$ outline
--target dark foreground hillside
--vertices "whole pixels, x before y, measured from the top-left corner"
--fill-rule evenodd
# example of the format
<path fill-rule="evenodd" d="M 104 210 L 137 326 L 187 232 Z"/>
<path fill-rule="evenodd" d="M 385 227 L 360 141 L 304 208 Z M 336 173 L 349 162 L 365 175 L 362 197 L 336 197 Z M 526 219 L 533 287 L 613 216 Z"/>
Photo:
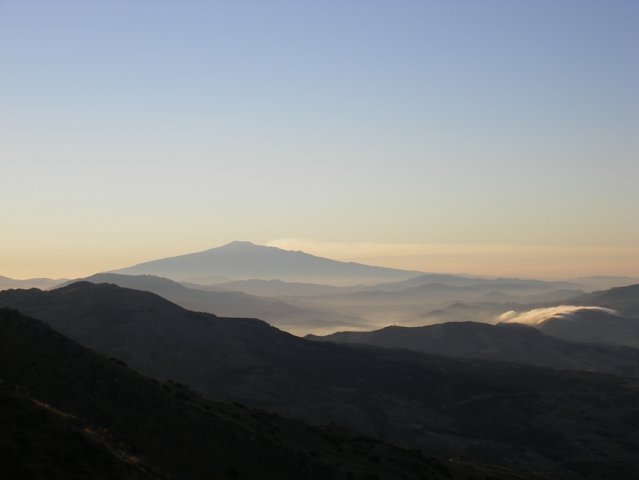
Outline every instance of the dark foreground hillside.
<path fill-rule="evenodd" d="M 239 402 L 317 423 L 339 423 L 381 439 L 441 456 L 470 458 L 477 462 L 507 465 L 520 471 L 539 472 L 552 478 L 572 479 L 639 478 L 639 395 L 636 381 L 607 375 L 554 370 L 510 363 L 451 358 L 406 351 L 312 342 L 286 334 L 258 320 L 221 318 L 206 314 L 189 312 L 153 294 L 106 285 L 80 283 L 49 292 L 34 290 L 0 292 L 0 303 L 20 308 L 81 343 L 107 355 L 117 357 L 144 374 L 184 383 L 210 398 Z"/>
<path fill-rule="evenodd" d="M 50 480 L 87 479 L 103 480 L 118 479 L 136 480 L 141 479 L 163 479 L 167 477 L 149 469 L 136 458 L 109 441 L 105 432 L 96 431 L 80 418 L 57 410 L 51 406 L 33 399 L 21 388 L 0 384 L 0 476 L 4 479 L 18 480 L 45 479 Z"/>
<path fill-rule="evenodd" d="M 206 401 L 179 384 L 161 383 L 133 372 L 118 361 L 102 357 L 76 344 L 37 321 L 10 310 L 0 310 L 0 478 L 13 479 L 225 479 L 394 479 L 495 478 L 508 479 L 525 478 L 489 468 L 478 469 L 458 463 L 444 462 L 350 433 L 339 427 L 320 428 L 241 406 Z"/>

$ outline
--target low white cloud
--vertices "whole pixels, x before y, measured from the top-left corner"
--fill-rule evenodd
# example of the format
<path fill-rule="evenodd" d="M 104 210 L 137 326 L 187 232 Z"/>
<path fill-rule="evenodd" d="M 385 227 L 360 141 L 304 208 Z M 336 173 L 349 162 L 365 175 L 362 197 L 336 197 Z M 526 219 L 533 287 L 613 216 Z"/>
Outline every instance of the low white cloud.
<path fill-rule="evenodd" d="M 560 306 L 534 309 L 522 312 L 518 312 L 511 310 L 503 313 L 496 318 L 497 322 L 512 323 L 519 323 L 534 326 L 538 326 L 553 318 L 565 318 L 573 316 L 582 311 L 597 311 L 618 316 L 618 311 L 612 309 L 593 306 L 584 306 L 562 305 Z"/>

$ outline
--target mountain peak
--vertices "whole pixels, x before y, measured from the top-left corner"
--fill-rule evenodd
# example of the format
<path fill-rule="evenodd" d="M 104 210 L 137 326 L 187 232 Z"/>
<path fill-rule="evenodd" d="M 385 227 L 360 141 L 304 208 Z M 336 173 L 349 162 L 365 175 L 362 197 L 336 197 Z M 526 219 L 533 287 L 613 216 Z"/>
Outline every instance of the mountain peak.
<path fill-rule="evenodd" d="M 241 249 L 245 249 L 260 248 L 265 248 L 264 246 L 255 244 L 255 243 L 248 241 L 236 240 L 219 247 L 215 248 L 212 250 L 221 249 L 227 249 L 225 250 L 234 249 L 236 250 Z"/>
<path fill-rule="evenodd" d="M 283 281 L 336 284 L 343 285 L 364 283 L 375 284 L 385 281 L 404 280 L 422 273 L 334 260 L 296 251 L 290 251 L 270 246 L 258 245 L 248 241 L 234 241 L 222 246 L 199 252 L 145 262 L 112 272 L 137 275 L 149 274 L 177 280 L 186 279 L 225 278 L 233 280 L 262 279 L 271 279 L 276 278 Z"/>

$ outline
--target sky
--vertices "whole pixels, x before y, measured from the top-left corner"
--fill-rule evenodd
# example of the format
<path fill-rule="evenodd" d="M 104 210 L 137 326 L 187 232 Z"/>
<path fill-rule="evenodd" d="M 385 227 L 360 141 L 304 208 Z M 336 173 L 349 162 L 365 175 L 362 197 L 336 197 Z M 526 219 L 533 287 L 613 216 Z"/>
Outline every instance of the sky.
<path fill-rule="evenodd" d="M 639 2 L 631 0 L 387 0 L 265 1 L 125 0 L 0 0 L 0 275 L 15 277 L 79 277 L 152 259 L 207 249 L 238 239 L 302 250 L 335 258 L 424 271 L 553 278 L 600 274 L 639 275 Z"/>

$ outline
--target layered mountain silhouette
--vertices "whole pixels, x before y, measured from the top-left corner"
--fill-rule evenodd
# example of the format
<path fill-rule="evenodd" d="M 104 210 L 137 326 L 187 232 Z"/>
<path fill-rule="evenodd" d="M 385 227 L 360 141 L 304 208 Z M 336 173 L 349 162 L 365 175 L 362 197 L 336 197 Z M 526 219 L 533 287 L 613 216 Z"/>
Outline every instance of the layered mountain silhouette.
<path fill-rule="evenodd" d="M 504 313 L 497 318 L 504 321 L 528 324 L 551 336 L 571 341 L 639 347 L 639 285 L 631 285 L 592 293 L 571 299 L 569 305 L 550 306 L 523 311 L 510 311 Z"/>
<path fill-rule="evenodd" d="M 187 309 L 206 312 L 226 317 L 258 317 L 278 327 L 292 332 L 331 328 L 331 329 L 362 325 L 362 321 L 355 317 L 325 312 L 319 309 L 305 308 L 287 303 L 279 299 L 267 298 L 236 291 L 226 291 L 222 289 L 215 291 L 186 286 L 172 280 L 151 275 L 129 275 L 106 273 L 93 275 L 81 280 L 96 283 L 110 283 L 123 287 L 155 293 Z"/>
<path fill-rule="evenodd" d="M 525 312 L 507 312 L 499 317 L 503 319 L 510 315 L 516 315 L 507 321 L 514 323 L 528 323 L 528 319 L 534 319 L 533 326 L 548 335 L 570 341 L 593 343 L 608 345 L 619 345 L 639 348 L 639 319 L 622 317 L 616 311 L 597 307 L 560 306 L 555 307 L 536 309 Z"/>
<path fill-rule="evenodd" d="M 211 279 L 227 278 L 233 280 L 262 279 L 268 280 L 273 279 L 295 282 L 327 283 L 345 285 L 361 283 L 376 283 L 410 278 L 420 274 L 419 272 L 364 265 L 352 262 L 342 262 L 315 256 L 299 251 L 290 251 L 277 248 L 257 245 L 247 241 L 235 241 L 221 247 L 213 248 L 205 251 L 145 262 L 113 272 L 132 275 L 149 274 L 170 278 L 176 280 L 188 280 L 200 283 L 211 283 Z"/>
<path fill-rule="evenodd" d="M 482 288 L 486 291 L 515 291 L 521 293 L 538 293 L 543 291 L 564 289 L 565 290 L 581 290 L 584 286 L 575 282 L 555 281 L 547 281 L 532 279 L 506 278 L 490 278 L 445 274 L 427 273 L 401 281 L 391 282 L 377 286 L 376 290 L 387 292 L 393 292 L 402 291 L 407 289 L 432 285 L 440 287 L 446 286 L 451 287 L 477 287 Z"/>
<path fill-rule="evenodd" d="M 0 290 L 16 288 L 35 288 L 46 289 L 60 284 L 66 280 L 62 279 L 39 278 L 21 279 L 15 279 L 0 275 Z"/>
<path fill-rule="evenodd" d="M 625 348 L 567 342 L 544 334 L 534 328 L 518 324 L 504 324 L 494 325 L 472 322 L 451 322 L 420 327 L 405 327 L 393 326 L 370 332 L 339 332 L 325 336 L 306 336 L 314 341 L 328 341 L 337 343 L 362 344 L 390 348 L 403 348 L 426 353 L 468 358 L 497 360 L 563 369 L 613 373 L 619 375 L 639 376 L 639 349 Z"/>
<path fill-rule="evenodd" d="M 462 301 L 467 302 L 480 302 L 530 304 L 560 301 L 571 298 L 582 292 L 571 290 L 549 290 L 534 294 L 523 292 L 518 293 L 513 287 L 507 294 L 496 286 L 488 285 L 466 286 L 462 287 L 443 284 L 426 284 L 397 291 L 371 290 L 366 290 L 336 295 L 329 297 L 332 301 L 344 304 L 391 305 L 414 305 L 443 304 Z M 504 286 L 500 288 L 508 288 Z"/>
<path fill-rule="evenodd" d="M 201 252 L 146 262 L 116 271 L 120 274 L 160 276 L 181 282 L 186 288 L 215 292 L 206 299 L 201 293 L 160 290 L 153 285 L 134 285 L 121 279 L 89 278 L 93 281 L 106 281 L 134 288 L 141 288 L 158 293 L 186 308 L 205 311 L 224 316 L 248 316 L 260 318 L 297 335 L 330 333 L 338 330 L 372 330 L 390 324 L 417 326 L 445 321 L 491 321 L 497 315 L 509 309 L 517 310 L 566 302 L 583 295 L 600 282 L 622 282 L 632 280 L 627 278 L 585 278 L 583 285 L 576 281 L 547 281 L 511 278 L 486 278 L 460 275 L 414 272 L 330 260 L 304 253 L 257 245 L 247 242 L 233 242 L 226 245 Z M 448 306 L 462 303 L 473 306 L 478 316 L 455 316 Z M 264 300 L 232 294 L 222 295 L 223 291 L 274 298 L 287 304 L 267 304 Z M 494 311 L 489 305 L 502 304 Z"/>
<path fill-rule="evenodd" d="M 595 292 L 573 298 L 570 303 L 573 305 L 593 305 L 606 308 L 614 309 L 622 315 L 628 317 L 639 317 L 639 283 L 633 285 L 623 286 Z"/>
<path fill-rule="evenodd" d="M 556 316 L 547 320 L 538 327 L 542 332 L 555 337 L 571 341 L 593 343 L 609 345 L 618 345 L 639 348 L 639 318 L 627 318 L 599 311 L 587 310 L 582 309 L 571 315 Z"/>
<path fill-rule="evenodd" d="M 589 276 L 587 277 L 581 277 L 568 280 L 569 282 L 578 284 L 584 286 L 590 287 L 591 290 L 604 290 L 618 287 L 629 286 L 635 284 L 639 284 L 639 277 L 617 276 Z"/>
<path fill-rule="evenodd" d="M 318 423 L 336 422 L 385 440 L 447 456 L 465 455 L 485 463 L 504 463 L 520 470 L 542 472 L 560 478 L 636 478 L 637 422 L 639 415 L 639 390 L 634 380 L 580 372 L 568 372 L 509 363 L 450 358 L 407 351 L 312 342 L 285 333 L 258 320 L 223 318 L 187 311 L 153 294 L 108 285 L 83 282 L 48 292 L 33 290 L 0 292 L 0 305 L 10 305 L 42 320 L 77 341 L 105 355 L 116 357 L 145 374 L 183 383 L 211 398 L 241 402 Z"/>
<path fill-rule="evenodd" d="M 469 277 L 440 274 L 425 274 L 407 280 L 380 284 L 345 293 L 338 296 L 343 300 L 359 302 L 365 301 L 377 304 L 392 303 L 410 303 L 472 301 L 530 303 L 550 301 L 572 298 L 583 293 L 577 284 L 562 282 L 549 282 L 537 280 L 507 279 L 492 279 L 476 277 Z"/>
<path fill-rule="evenodd" d="M 575 285 L 562 282 L 547 282 L 535 280 L 505 279 L 493 279 L 437 274 L 426 274 L 411 279 L 368 286 L 343 287 L 337 291 L 293 296 L 279 296 L 279 298 L 306 309 L 326 311 L 335 315 L 358 318 L 361 326 L 347 329 L 371 330 L 385 326 L 390 323 L 408 326 L 419 326 L 447 321 L 481 321 L 492 322 L 496 316 L 507 310 L 524 308 L 541 304 L 552 304 L 583 295 L 583 291 L 572 289 Z M 248 281 L 232 283 L 238 288 L 250 288 L 255 283 Z M 331 333 L 338 329 L 329 330 L 325 329 L 306 332 L 318 334 Z"/>
<path fill-rule="evenodd" d="M 441 461 L 357 435 L 339 427 L 319 428 L 242 406 L 207 401 L 180 384 L 160 382 L 137 374 L 119 361 L 100 356 L 53 331 L 44 324 L 13 311 L 0 309 L 0 460 L 0 476 L 9 479 L 64 479 L 75 478 L 108 479 L 198 479 L 209 478 L 232 479 L 359 479 L 380 478 L 433 479 L 456 478 L 469 480 L 479 473 L 505 479 L 523 478 L 488 469 Z"/>

